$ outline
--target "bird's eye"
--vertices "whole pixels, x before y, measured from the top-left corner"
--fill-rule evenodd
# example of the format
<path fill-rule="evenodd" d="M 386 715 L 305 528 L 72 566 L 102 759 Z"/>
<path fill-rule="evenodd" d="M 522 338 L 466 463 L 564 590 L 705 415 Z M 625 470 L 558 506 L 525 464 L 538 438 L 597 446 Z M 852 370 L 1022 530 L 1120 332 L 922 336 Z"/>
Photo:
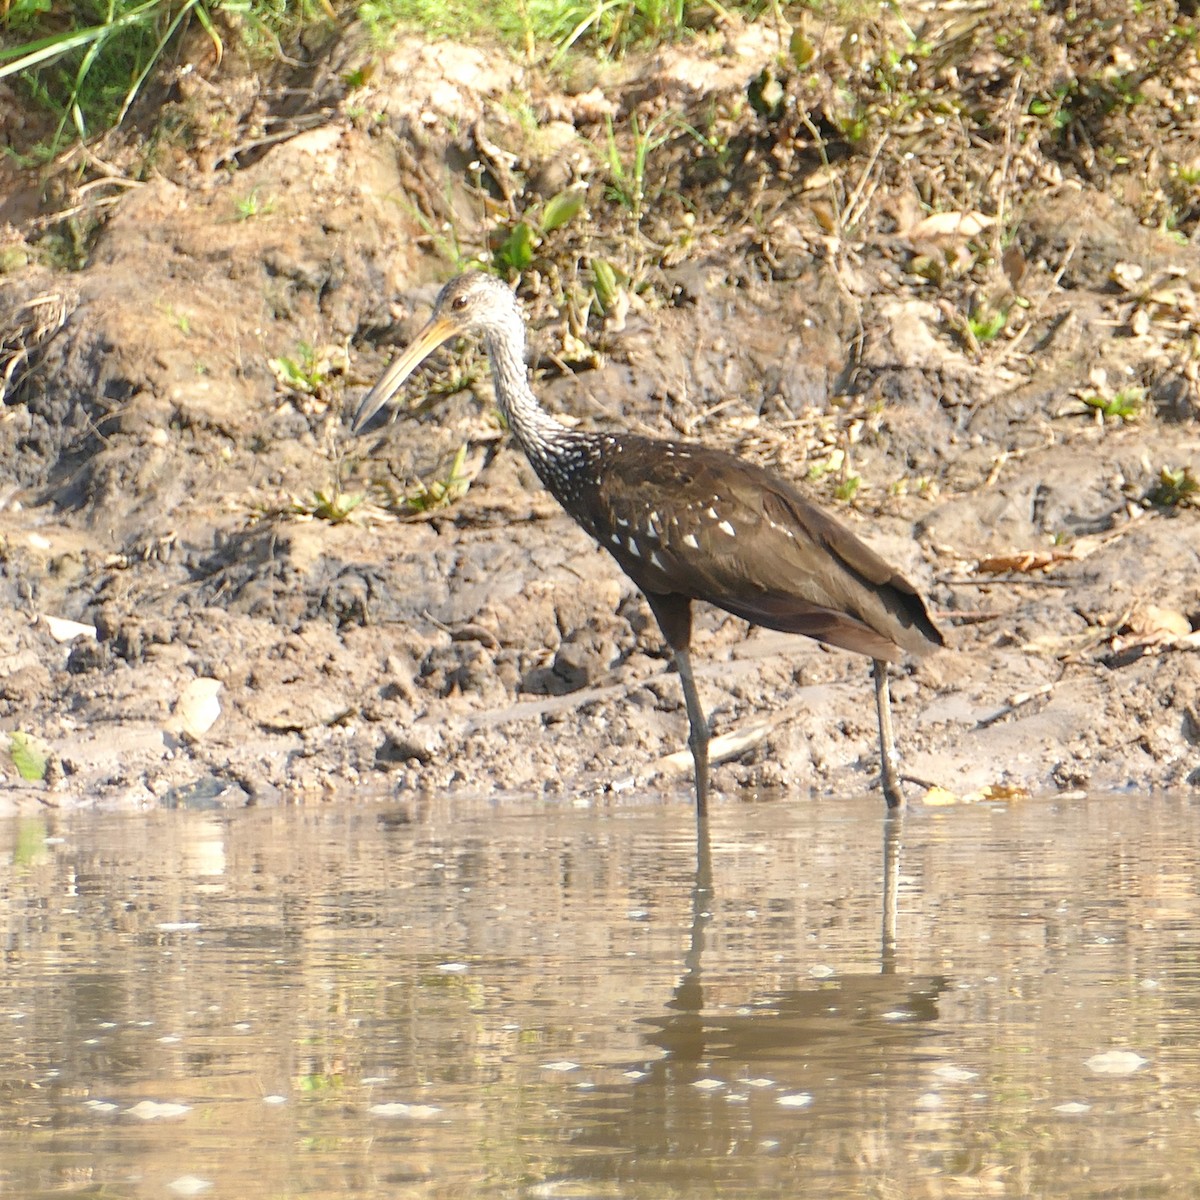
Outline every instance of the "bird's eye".
<path fill-rule="evenodd" d="M 451 305 L 452 310 L 457 311 L 461 311 L 466 308 L 468 302 L 466 296 L 458 296 L 453 298 Z"/>

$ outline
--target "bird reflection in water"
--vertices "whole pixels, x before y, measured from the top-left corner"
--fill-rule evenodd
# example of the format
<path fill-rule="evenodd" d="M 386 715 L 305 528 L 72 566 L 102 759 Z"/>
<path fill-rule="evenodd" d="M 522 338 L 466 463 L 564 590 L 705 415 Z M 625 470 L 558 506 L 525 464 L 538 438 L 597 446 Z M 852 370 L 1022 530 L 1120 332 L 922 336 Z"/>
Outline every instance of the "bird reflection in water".
<path fill-rule="evenodd" d="M 938 1015 L 937 1000 L 948 984 L 941 976 L 907 976 L 896 973 L 897 917 L 902 821 L 897 813 L 884 820 L 882 912 L 878 972 L 837 974 L 808 987 L 770 994 L 734 1011 L 705 1012 L 703 966 L 706 931 L 712 920 L 714 893 L 710 842 L 706 823 L 699 824 L 689 946 L 684 961 L 684 974 L 667 1005 L 668 1015 L 643 1020 L 650 1029 L 646 1041 L 666 1051 L 666 1057 L 646 1067 L 652 1080 L 702 1061 L 708 1073 L 720 1077 L 722 1061 L 738 1065 L 767 1060 L 780 1070 L 782 1060 L 808 1060 L 818 1049 L 823 1063 L 843 1048 L 854 1055 L 856 1072 L 869 1070 L 872 1057 L 882 1066 L 895 1042 L 931 1035 Z"/>

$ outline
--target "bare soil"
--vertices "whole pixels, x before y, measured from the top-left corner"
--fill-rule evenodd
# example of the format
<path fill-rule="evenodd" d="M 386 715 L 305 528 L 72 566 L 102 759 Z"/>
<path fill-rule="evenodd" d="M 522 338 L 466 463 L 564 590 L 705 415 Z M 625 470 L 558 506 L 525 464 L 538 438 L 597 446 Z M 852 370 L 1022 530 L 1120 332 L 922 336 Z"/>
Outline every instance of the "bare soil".
<path fill-rule="evenodd" d="M 690 786 L 681 695 L 645 602 L 549 498 L 497 422 L 481 355 L 445 355 L 393 421 L 352 440 L 346 418 L 457 265 L 573 186 L 587 198 L 581 215 L 539 238 L 523 276 L 537 388 L 547 407 L 587 425 L 685 436 L 733 448 L 795 477 L 926 590 L 952 647 L 895 679 L 896 720 L 906 771 L 941 798 L 1066 789 L 1180 789 L 1200 785 L 1200 519 L 1190 497 L 1163 491 L 1163 469 L 1200 477 L 1200 250 L 1197 246 L 1195 45 L 1140 81 L 1137 102 L 1087 107 L 1082 80 L 1111 81 L 1149 35 L 1129 17 L 1072 42 L 1049 13 L 1014 28 L 1042 58 L 1023 77 L 988 26 L 923 26 L 936 52 L 913 69 L 913 111 L 880 100 L 887 25 L 863 27 L 855 53 L 835 29 L 806 28 L 815 60 L 795 67 L 774 31 L 722 24 L 694 46 L 634 58 L 555 87 L 502 52 L 406 38 L 381 53 L 351 29 L 284 80 L 228 59 L 169 77 L 132 128 L 41 173 L 0 167 L 0 464 L 0 731 L 27 733 L 49 758 L 46 779 L 26 782 L 0 754 L 6 804 L 245 803 L 361 792 L 540 791 L 571 799 Z M 716 734 L 750 730 L 745 746 L 714 772 L 717 792 L 844 795 L 873 785 L 877 743 L 867 662 L 702 611 L 694 657 Z M 615 198 L 610 149 L 629 165 L 646 130 L 655 135 L 639 197 Z M 1054 122 L 1035 101 L 1051 78 L 1076 80 L 1070 120 Z M 604 315 L 587 307 L 600 259 L 625 286 Z M 984 317 L 1004 310 L 1008 324 L 990 337 Z M 1175 7 L 1147 5 L 1161 27 Z"/>

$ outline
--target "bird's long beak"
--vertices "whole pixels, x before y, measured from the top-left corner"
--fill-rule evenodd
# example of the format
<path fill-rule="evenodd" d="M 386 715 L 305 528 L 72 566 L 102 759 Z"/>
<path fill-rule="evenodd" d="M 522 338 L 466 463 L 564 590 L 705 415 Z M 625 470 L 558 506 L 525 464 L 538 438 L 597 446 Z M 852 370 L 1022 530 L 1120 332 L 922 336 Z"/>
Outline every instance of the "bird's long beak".
<path fill-rule="evenodd" d="M 352 422 L 351 433 L 358 434 L 368 421 L 383 407 L 418 366 L 435 350 L 459 332 L 455 323 L 444 317 L 433 317 L 411 344 L 394 360 L 361 402 Z"/>

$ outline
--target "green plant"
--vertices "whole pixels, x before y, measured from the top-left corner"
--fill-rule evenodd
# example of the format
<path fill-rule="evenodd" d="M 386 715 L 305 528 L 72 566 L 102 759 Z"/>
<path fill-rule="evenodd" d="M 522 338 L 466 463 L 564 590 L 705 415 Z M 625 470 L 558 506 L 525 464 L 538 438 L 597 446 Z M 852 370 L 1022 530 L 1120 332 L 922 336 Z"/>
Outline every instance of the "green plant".
<path fill-rule="evenodd" d="M 72 138 L 84 139 L 106 128 L 120 124 L 150 77 L 178 43 L 190 22 L 195 21 L 205 34 L 217 63 L 224 55 L 224 45 L 213 18 L 218 11 L 237 28 L 239 41 L 253 54 L 283 57 L 280 39 L 296 36 L 315 21 L 330 22 L 338 16 L 331 0 L 121 0 L 77 0 L 69 4 L 55 4 L 48 0 L 0 0 L 0 28 L 28 39 L 0 49 L 0 78 L 16 75 L 35 104 L 57 115 L 57 128 L 46 141 L 23 156 L 34 160 L 51 158 Z"/>
<path fill-rule="evenodd" d="M 833 495 L 837 500 L 848 503 L 856 497 L 863 484 L 862 477 L 849 471 L 849 459 L 843 448 L 832 448 L 824 460 L 810 463 L 807 472 L 807 479 L 814 483 L 828 476 L 837 476 L 837 481 L 833 487 Z"/>
<path fill-rule="evenodd" d="M 1197 505 L 1200 501 L 1200 482 L 1187 465 L 1180 468 L 1161 467 L 1157 484 L 1148 491 L 1146 499 L 1154 505 L 1167 508 Z"/>
<path fill-rule="evenodd" d="M 982 307 L 973 310 L 968 319 L 968 326 L 977 343 L 984 343 L 994 340 L 1006 327 L 1008 315 L 1007 305 L 994 310 Z"/>
<path fill-rule="evenodd" d="M 1086 406 L 1097 414 L 1099 418 L 1130 422 L 1135 420 L 1141 415 L 1147 391 L 1141 387 L 1130 387 L 1118 391 L 1110 397 L 1105 397 L 1095 393 L 1083 395 L 1081 399 Z"/>
<path fill-rule="evenodd" d="M 605 259 L 593 258 L 590 263 L 590 270 L 592 282 L 591 291 L 596 305 L 602 314 L 611 311 L 617 303 L 625 285 L 629 282 L 628 277 L 618 271 Z"/>
<path fill-rule="evenodd" d="M 411 513 L 427 512 L 446 506 L 465 495 L 469 488 L 471 479 L 463 473 L 470 444 L 464 443 L 456 453 L 446 476 L 429 484 L 418 482 L 416 488 L 402 497 L 402 505 Z"/>
<path fill-rule="evenodd" d="M 44 151 L 49 157 L 58 151 L 69 125 L 82 140 L 99 125 L 120 124 L 169 44 L 189 18 L 195 17 L 208 35 L 219 59 L 223 47 L 206 5 L 199 0 L 140 0 L 105 0 L 101 3 L 72 5 L 72 26 L 15 46 L 0 48 L 0 77 L 21 76 L 35 100 L 59 114 L 58 126 Z M 36 25 L 36 18 L 50 11 L 35 0 L 27 0 L 17 8 L 17 25 Z M 95 13 L 94 23 L 80 27 L 80 22 Z M 13 12 L 9 12 L 8 24 L 13 24 Z"/>
<path fill-rule="evenodd" d="M 347 522 L 353 513 L 365 501 L 365 495 L 360 493 L 345 493 L 336 488 L 330 491 L 315 490 L 309 502 L 294 501 L 291 507 L 294 514 L 315 517 L 333 524 L 339 524 Z"/>
<path fill-rule="evenodd" d="M 191 337 L 192 329 L 190 315 L 169 304 L 158 306 L 158 310 L 165 319 L 185 337 Z"/>
<path fill-rule="evenodd" d="M 286 390 L 311 395 L 319 394 L 331 375 L 343 372 L 348 361 L 346 353 L 341 347 L 316 347 L 302 341 L 297 348 L 297 356 L 280 356 L 268 360 L 268 365 L 278 381 Z"/>
<path fill-rule="evenodd" d="M 557 47 L 555 65 L 581 39 L 600 45 L 609 53 L 619 52 L 645 40 L 677 37 L 686 26 L 686 0 L 528 0 L 527 9 L 530 26 Z M 719 12 L 719 6 L 714 3 L 710 7 Z"/>
<path fill-rule="evenodd" d="M 657 134 L 657 130 L 667 118 L 666 114 L 661 114 L 652 119 L 643 130 L 636 112 L 630 120 L 633 142 L 632 158 L 626 163 L 618 144 L 611 118 L 606 118 L 607 134 L 607 162 L 609 175 L 608 196 L 628 211 L 636 225 L 640 225 L 646 194 L 646 172 L 649 156 L 669 139 L 669 132 Z"/>
<path fill-rule="evenodd" d="M 258 189 L 253 189 L 247 196 L 234 200 L 236 219 L 240 221 L 248 220 L 271 213 L 274 209 L 275 203 L 271 197 L 260 201 Z"/>
<path fill-rule="evenodd" d="M 837 484 L 834 490 L 834 495 L 837 500 L 848 503 L 854 499 L 862 485 L 862 478 L 857 475 L 848 475 Z"/>
<path fill-rule="evenodd" d="M 37 741 L 27 734 L 18 731 L 9 734 L 7 750 L 13 764 L 21 778 L 27 781 L 39 781 L 44 779 L 48 764 L 48 757 Z"/>
<path fill-rule="evenodd" d="M 581 190 L 567 190 L 556 195 L 547 201 L 540 215 L 527 214 L 510 228 L 501 227 L 493 237 L 492 256 L 494 265 L 512 273 L 519 273 L 527 269 L 534 261 L 535 253 L 545 236 L 567 224 L 582 211 L 585 197 Z"/>

